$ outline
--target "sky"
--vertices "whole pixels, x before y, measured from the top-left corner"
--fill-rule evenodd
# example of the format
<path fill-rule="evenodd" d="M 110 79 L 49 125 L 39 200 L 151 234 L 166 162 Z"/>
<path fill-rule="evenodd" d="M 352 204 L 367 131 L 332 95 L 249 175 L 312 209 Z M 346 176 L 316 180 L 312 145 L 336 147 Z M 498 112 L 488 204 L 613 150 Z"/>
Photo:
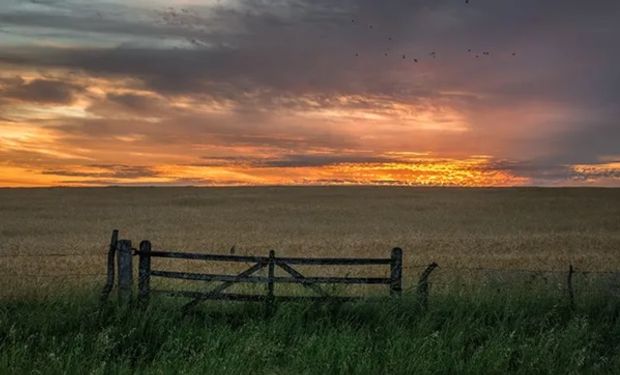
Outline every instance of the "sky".
<path fill-rule="evenodd" d="M 0 0 L 0 187 L 136 185 L 347 185 L 351 184 L 437 186 L 620 186 L 620 0 L 399 0 L 189 1 L 133 0 Z"/>

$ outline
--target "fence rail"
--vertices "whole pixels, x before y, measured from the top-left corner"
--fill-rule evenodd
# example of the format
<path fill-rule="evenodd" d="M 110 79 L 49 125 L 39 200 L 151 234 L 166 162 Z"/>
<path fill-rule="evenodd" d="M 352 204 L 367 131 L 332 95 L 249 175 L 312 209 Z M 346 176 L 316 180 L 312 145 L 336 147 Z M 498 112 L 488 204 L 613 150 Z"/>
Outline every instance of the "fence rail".
<path fill-rule="evenodd" d="M 107 280 L 102 292 L 102 302 L 107 299 L 114 283 L 115 269 L 114 262 L 118 271 L 118 293 L 120 301 L 127 303 L 132 299 L 133 271 L 132 256 L 136 254 L 139 258 L 138 275 L 138 296 L 140 301 L 147 302 L 151 294 L 157 294 L 192 299 L 183 308 L 188 309 L 205 300 L 252 301 L 266 303 L 268 312 L 272 310 L 275 301 L 296 301 L 309 300 L 352 301 L 363 297 L 330 295 L 321 285 L 326 284 L 345 284 L 386 285 L 391 295 L 399 295 L 402 290 L 402 249 L 393 247 L 389 258 L 327 258 L 277 257 L 275 251 L 271 250 L 267 256 L 254 256 L 211 254 L 177 251 L 153 250 L 150 241 L 146 240 L 141 242 L 138 249 L 134 249 L 129 240 L 118 239 L 118 231 L 114 230 L 108 254 Z M 182 259 L 195 261 L 253 263 L 250 267 L 237 274 L 220 274 L 172 271 L 152 268 L 152 258 Z M 318 276 L 306 277 L 292 265 L 322 265 L 345 266 L 376 265 L 389 266 L 389 277 L 360 277 Z M 161 278 L 222 283 L 210 289 L 203 291 L 173 290 L 162 290 L 150 287 L 152 278 Z M 298 284 L 312 291 L 315 296 L 275 295 L 275 284 Z M 225 293 L 227 289 L 238 283 L 265 284 L 266 294 Z M 268 276 L 259 276 L 254 274 L 266 267 L 268 271 Z M 287 276 L 275 276 L 276 267 L 289 275 Z"/>
<path fill-rule="evenodd" d="M 252 276 L 240 277 L 233 275 L 196 273 L 167 271 L 151 270 L 150 276 L 188 280 L 213 281 L 225 281 L 248 283 L 266 283 L 271 280 L 275 283 L 291 283 L 314 284 L 391 284 L 392 278 L 386 278 L 368 277 L 364 278 L 342 277 L 306 277 L 302 279 L 291 277 L 287 277 L 275 276 L 272 278 L 261 276 Z"/>
<path fill-rule="evenodd" d="M 313 258 L 291 257 L 278 257 L 275 262 L 299 265 L 386 265 L 391 263 L 391 258 Z M 235 262 L 269 262 L 269 256 L 249 256 L 193 253 L 174 251 L 159 251 L 150 251 L 150 257 L 173 258 L 195 260 Z"/>
<path fill-rule="evenodd" d="M 552 274 L 560 276 L 562 292 L 571 307 L 575 307 L 575 275 L 607 274 L 620 276 L 620 272 L 591 270 L 582 270 L 569 265 L 568 272 L 559 270 L 511 269 L 453 266 L 441 267 L 435 262 L 425 265 L 411 264 L 404 267 L 402 250 L 397 247 L 392 249 L 390 257 L 382 258 L 332 258 L 278 257 L 273 249 L 266 256 L 231 255 L 196 253 L 179 251 L 153 250 L 150 241 L 141 241 L 138 249 L 133 248 L 130 240 L 118 239 L 118 230 L 112 234 L 107 256 L 107 277 L 101 296 L 102 303 L 107 300 L 117 277 L 118 295 L 120 302 L 127 303 L 133 299 L 133 256 L 139 256 L 138 275 L 138 299 L 143 302 L 147 302 L 152 294 L 189 298 L 191 302 L 185 303 L 184 308 L 188 309 L 203 301 L 213 300 L 265 302 L 268 312 L 272 311 L 275 301 L 352 301 L 368 297 L 360 296 L 342 296 L 334 295 L 324 288 L 324 284 L 360 285 L 387 285 L 390 296 L 399 296 L 402 292 L 403 271 L 417 269 L 421 271 L 415 290 L 422 307 L 428 306 L 430 285 L 448 285 L 442 280 L 440 272 L 439 280 L 434 270 L 439 269 L 453 273 L 458 278 L 462 272 L 512 272 L 539 275 L 546 281 L 545 275 Z M 173 271 L 151 266 L 153 258 L 183 259 L 192 261 L 245 263 L 249 267 L 237 274 L 228 274 Z M 389 277 L 312 276 L 305 276 L 293 266 L 307 266 L 327 265 L 334 266 L 359 266 L 366 265 L 389 266 Z M 167 290 L 151 288 L 151 278 L 173 279 L 202 282 L 212 287 L 203 291 L 187 290 Z M 276 284 L 296 284 L 305 287 L 314 294 L 309 296 L 291 295 L 277 295 L 275 289 Z M 265 285 L 265 294 L 248 294 L 227 292 L 233 285 L 242 284 Z M 276 269 L 286 272 L 286 276 L 276 276 Z M 255 274 L 265 269 L 268 276 Z M 435 280 L 431 282 L 431 273 Z M 213 287 L 213 282 L 219 283 Z"/>

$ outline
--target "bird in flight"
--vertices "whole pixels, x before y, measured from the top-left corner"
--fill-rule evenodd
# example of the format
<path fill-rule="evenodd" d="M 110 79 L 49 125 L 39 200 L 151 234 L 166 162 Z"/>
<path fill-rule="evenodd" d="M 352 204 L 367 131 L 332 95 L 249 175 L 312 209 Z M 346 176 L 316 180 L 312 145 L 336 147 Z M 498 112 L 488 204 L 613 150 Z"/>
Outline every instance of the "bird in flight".
<path fill-rule="evenodd" d="M 476 52 L 471 48 L 467 48 L 466 52 L 471 55 L 478 59 L 483 56 L 490 56 L 491 54 L 490 50 Z M 388 46 L 385 47 L 388 47 L 384 49 L 384 56 L 387 57 L 390 55 L 392 49 Z M 365 24 L 363 20 L 361 21 L 354 18 L 350 20 L 352 24 L 358 23 Z M 437 52 L 433 50 L 428 55 L 434 59 L 438 58 L 437 57 Z M 370 30 L 374 30 L 374 25 L 369 23 L 365 23 Z M 393 41 L 393 36 L 387 35 L 384 37 L 389 41 Z M 408 58 L 417 64 L 420 60 L 417 58 L 410 58 Z M 517 51 L 512 51 L 511 54 L 513 57 L 517 55 Z M 406 54 L 400 55 L 403 60 L 407 59 Z M 359 52 L 355 52 L 355 58 L 360 56 Z M 464 0 L 466 4 L 470 4 L 470 0 Z M 176 16 L 174 13 L 170 16 Z M 398 54 L 394 53 L 398 56 Z"/>

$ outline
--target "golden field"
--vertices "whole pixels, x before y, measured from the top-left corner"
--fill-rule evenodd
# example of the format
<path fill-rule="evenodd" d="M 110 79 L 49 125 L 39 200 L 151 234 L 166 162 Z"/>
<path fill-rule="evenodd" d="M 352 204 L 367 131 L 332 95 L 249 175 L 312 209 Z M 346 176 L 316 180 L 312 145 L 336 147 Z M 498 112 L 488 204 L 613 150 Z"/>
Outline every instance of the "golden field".
<path fill-rule="evenodd" d="M 405 252 L 405 282 L 410 284 L 424 265 L 436 260 L 445 271 L 455 267 L 485 267 L 499 269 L 565 270 L 570 262 L 579 270 L 620 271 L 620 189 L 539 188 L 469 189 L 462 188 L 328 187 L 141 188 L 86 188 L 0 189 L 0 268 L 4 295 L 31 291 L 37 286 L 53 289 L 86 283 L 93 286 L 104 282 L 105 254 L 112 229 L 119 229 L 121 238 L 131 239 L 136 247 L 142 238 L 153 242 L 153 248 L 199 252 L 228 253 L 233 245 L 237 254 L 266 255 L 271 248 L 279 255 L 376 257 L 388 257 L 391 247 L 400 246 Z M 241 269 L 232 265 L 176 261 L 176 268 L 220 272 Z M 322 268 L 321 274 L 333 272 Z"/>

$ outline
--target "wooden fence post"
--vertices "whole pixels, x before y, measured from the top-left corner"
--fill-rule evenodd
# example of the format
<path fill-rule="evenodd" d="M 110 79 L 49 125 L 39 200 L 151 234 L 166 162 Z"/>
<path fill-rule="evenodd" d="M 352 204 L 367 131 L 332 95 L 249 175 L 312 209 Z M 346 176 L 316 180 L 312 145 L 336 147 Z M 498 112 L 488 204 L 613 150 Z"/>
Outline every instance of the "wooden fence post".
<path fill-rule="evenodd" d="M 428 266 L 422 274 L 420 278 L 418 283 L 417 292 L 420 304 L 424 310 L 428 307 L 428 294 L 429 296 L 428 287 L 428 278 L 433 270 L 438 267 L 437 263 L 433 262 Z"/>
<path fill-rule="evenodd" d="M 572 264 L 569 264 L 569 269 L 567 277 L 567 288 L 569 300 L 570 308 L 574 310 L 574 294 L 572 282 L 572 278 L 574 271 Z"/>
<path fill-rule="evenodd" d="M 150 283 L 151 261 L 150 253 L 151 251 L 151 245 L 150 241 L 146 240 L 140 243 L 139 260 L 139 292 L 138 296 L 140 301 L 144 303 L 148 302 L 150 291 Z"/>
<path fill-rule="evenodd" d="M 396 296 L 401 294 L 402 290 L 402 249 L 397 247 L 392 249 L 391 255 L 390 270 L 390 295 Z"/>
<path fill-rule="evenodd" d="M 266 312 L 267 316 L 271 316 L 273 312 L 275 299 L 274 292 L 274 287 L 275 265 L 275 251 L 271 249 L 269 253 L 268 268 L 268 277 L 267 292 L 268 292 L 266 300 Z"/>
<path fill-rule="evenodd" d="M 107 276 L 106 283 L 102 290 L 100 298 L 100 303 L 102 304 L 106 302 L 114 286 L 115 270 L 114 259 L 115 261 L 115 253 L 117 248 L 118 242 L 118 230 L 114 229 L 112 233 L 110 244 L 108 249 L 107 260 Z"/>
<path fill-rule="evenodd" d="M 120 240 L 118 243 L 118 277 L 118 292 L 119 302 L 122 304 L 129 304 L 132 298 L 133 271 L 132 262 L 132 248 L 130 240 Z"/>

